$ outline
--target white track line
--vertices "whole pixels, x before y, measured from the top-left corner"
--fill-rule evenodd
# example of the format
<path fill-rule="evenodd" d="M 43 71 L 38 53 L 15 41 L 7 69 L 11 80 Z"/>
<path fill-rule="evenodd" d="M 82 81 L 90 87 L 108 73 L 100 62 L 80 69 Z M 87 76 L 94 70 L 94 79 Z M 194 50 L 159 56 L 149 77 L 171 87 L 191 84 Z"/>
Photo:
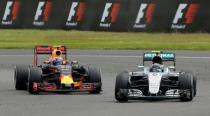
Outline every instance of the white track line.
<path fill-rule="evenodd" d="M 129 56 L 117 55 L 70 55 L 68 56 L 79 57 L 100 57 L 115 58 L 142 58 L 142 56 L 133 56 L 135 55 L 131 56 L 133 55 Z M 191 56 L 193 57 L 185 56 L 178 56 L 175 58 L 186 59 L 210 59 L 210 57 L 209 56 L 205 57 L 206 56 L 200 57 L 195 57 Z M 23 55 L 2 55 L 4 54 L 0 55 L 0 57 L 33 57 L 33 55 L 25 55 L 27 54 Z"/>
<path fill-rule="evenodd" d="M 71 56 L 85 57 L 101 57 L 114 58 L 141 58 L 144 56 L 130 56 L 116 55 L 73 55 Z M 178 56 L 175 58 L 188 59 L 210 59 L 210 57 L 194 57 L 182 56 Z"/>

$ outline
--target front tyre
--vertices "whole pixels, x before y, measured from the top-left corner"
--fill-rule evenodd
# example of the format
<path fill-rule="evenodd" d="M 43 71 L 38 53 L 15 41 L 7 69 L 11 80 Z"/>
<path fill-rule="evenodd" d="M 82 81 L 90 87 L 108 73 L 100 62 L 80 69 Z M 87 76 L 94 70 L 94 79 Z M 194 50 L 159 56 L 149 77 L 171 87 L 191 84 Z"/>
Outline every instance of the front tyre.
<path fill-rule="evenodd" d="M 115 99 L 120 102 L 127 102 L 128 100 L 128 90 L 126 89 L 129 89 L 129 75 L 127 71 L 125 71 L 123 72 L 118 74 L 116 78 L 115 89 Z"/>
<path fill-rule="evenodd" d="M 194 98 L 196 96 L 197 92 L 197 79 L 194 75 L 193 80 L 194 92 Z"/>
<path fill-rule="evenodd" d="M 27 84 L 26 84 L 28 81 L 28 66 L 24 65 L 17 65 L 16 67 L 15 65 L 14 72 L 14 79 L 15 89 L 18 90 L 27 90 Z"/>
<path fill-rule="evenodd" d="M 41 69 L 40 69 L 37 67 L 30 67 L 28 73 L 28 92 L 31 94 L 39 94 L 39 91 L 34 89 L 34 84 L 42 83 L 41 82 L 41 76 L 42 72 Z"/>
<path fill-rule="evenodd" d="M 100 94 L 102 86 L 101 78 L 101 74 L 100 69 L 97 69 L 99 68 L 89 66 L 88 69 L 89 82 L 94 84 L 95 88 L 95 89 L 89 92 L 92 94 Z"/>
<path fill-rule="evenodd" d="M 183 101 L 192 101 L 193 98 L 195 94 L 194 91 L 195 93 L 194 82 L 194 77 L 191 73 L 183 72 L 184 73 L 180 74 L 179 80 L 180 94 L 180 100 Z"/>

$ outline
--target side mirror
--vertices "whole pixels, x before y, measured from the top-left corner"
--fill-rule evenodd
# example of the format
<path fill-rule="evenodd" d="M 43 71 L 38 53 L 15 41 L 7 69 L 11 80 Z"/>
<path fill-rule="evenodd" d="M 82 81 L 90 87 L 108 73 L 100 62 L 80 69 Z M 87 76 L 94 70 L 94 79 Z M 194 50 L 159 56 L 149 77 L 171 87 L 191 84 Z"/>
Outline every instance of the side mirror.
<path fill-rule="evenodd" d="M 144 66 L 138 66 L 138 68 L 144 68 Z"/>
<path fill-rule="evenodd" d="M 173 66 L 169 66 L 168 69 L 171 70 L 175 71 L 175 67 Z"/>
<path fill-rule="evenodd" d="M 78 64 L 78 61 L 74 60 L 75 61 L 71 61 L 71 65 L 75 65 Z"/>
<path fill-rule="evenodd" d="M 70 63 L 66 60 L 65 60 L 61 63 L 64 65 L 68 64 Z"/>
<path fill-rule="evenodd" d="M 45 61 L 42 63 L 46 64 L 50 64 L 50 61 Z"/>

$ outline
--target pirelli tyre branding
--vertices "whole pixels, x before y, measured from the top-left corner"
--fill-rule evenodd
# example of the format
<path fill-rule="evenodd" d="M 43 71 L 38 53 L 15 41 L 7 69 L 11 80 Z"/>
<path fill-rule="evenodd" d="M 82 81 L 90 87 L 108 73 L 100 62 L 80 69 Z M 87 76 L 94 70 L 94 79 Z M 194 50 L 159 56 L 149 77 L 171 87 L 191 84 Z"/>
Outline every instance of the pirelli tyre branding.
<path fill-rule="evenodd" d="M 70 6 L 69 11 L 68 18 L 65 25 L 68 26 L 77 26 L 79 22 L 82 22 L 84 14 L 85 9 L 86 7 L 86 3 L 84 2 L 72 2 L 71 7 Z"/>
<path fill-rule="evenodd" d="M 151 24 L 153 20 L 153 16 L 155 8 L 156 8 L 156 4 L 152 3 L 144 3 L 140 4 L 140 5 L 136 18 L 135 22 L 133 26 L 133 28 L 146 28 L 147 26 L 147 25 Z"/>
<path fill-rule="evenodd" d="M 44 1 L 39 1 L 38 4 L 34 18 L 33 25 L 37 26 L 41 26 L 45 25 L 46 22 L 48 22 L 50 14 L 51 14 L 52 8 L 52 0 L 48 0 Z"/>
<path fill-rule="evenodd" d="M 116 22 L 119 11 L 121 6 L 120 3 L 116 2 L 118 3 L 106 3 L 104 8 L 102 16 L 100 22 L 99 27 L 111 27 L 111 24 Z"/>
<path fill-rule="evenodd" d="M 7 1 L 3 16 L 1 23 L 3 25 L 12 25 L 14 21 L 16 21 L 19 11 L 20 7 L 20 0 L 12 0 L 14 1 L 11 0 L 9 1 Z"/>
<path fill-rule="evenodd" d="M 178 6 L 177 10 L 172 22 L 171 29 L 185 29 L 187 25 L 189 25 L 193 23 L 196 15 L 197 15 L 198 10 L 200 5 L 198 4 L 193 4 L 195 3 L 190 4 L 184 3 L 180 3 Z"/>

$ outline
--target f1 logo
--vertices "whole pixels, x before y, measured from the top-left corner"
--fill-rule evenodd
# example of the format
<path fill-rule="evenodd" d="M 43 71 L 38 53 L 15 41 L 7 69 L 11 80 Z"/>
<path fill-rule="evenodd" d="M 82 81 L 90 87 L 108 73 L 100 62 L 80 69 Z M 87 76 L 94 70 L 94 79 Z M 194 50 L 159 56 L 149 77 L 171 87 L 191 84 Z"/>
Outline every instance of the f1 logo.
<path fill-rule="evenodd" d="M 153 15 L 156 7 L 156 4 L 152 3 L 151 4 L 143 3 L 142 3 L 139 8 L 139 10 L 136 18 L 135 23 L 133 27 L 136 28 L 145 28 L 147 24 L 151 24 L 153 19 Z"/>
<path fill-rule="evenodd" d="M 34 19 L 34 20 L 33 24 L 39 26 L 41 26 L 45 24 L 45 21 L 46 23 L 49 19 L 49 15 L 51 14 L 52 6 L 52 2 L 49 0 L 46 2 L 39 2 L 38 5 Z"/>
<path fill-rule="evenodd" d="M 174 18 L 172 24 L 171 28 L 174 29 L 183 29 L 185 28 L 187 24 L 192 24 L 194 20 L 198 10 L 199 6 L 199 4 L 191 4 L 181 3 L 183 4 L 179 4 L 179 5 Z"/>
<path fill-rule="evenodd" d="M 177 11 L 173 21 L 173 25 L 174 24 L 178 23 L 178 20 L 182 18 L 183 14 L 182 10 L 186 8 L 187 6 L 187 4 L 180 4 Z"/>
<path fill-rule="evenodd" d="M 115 23 L 120 9 L 120 3 L 106 3 L 102 16 L 100 26 L 103 27 L 110 27 L 112 23 Z"/>
<path fill-rule="evenodd" d="M 19 13 L 20 4 L 19 0 L 15 0 L 14 2 L 12 1 L 8 1 L 6 5 L 5 11 L 3 16 L 1 24 L 2 23 L 4 25 L 11 25 L 13 22 L 14 21 L 17 19 L 18 11 Z"/>
<path fill-rule="evenodd" d="M 66 24 L 66 26 L 77 26 L 78 22 L 81 22 L 83 18 L 85 7 L 86 9 L 86 3 L 82 2 L 73 2 L 70 8 L 68 18 Z"/>

